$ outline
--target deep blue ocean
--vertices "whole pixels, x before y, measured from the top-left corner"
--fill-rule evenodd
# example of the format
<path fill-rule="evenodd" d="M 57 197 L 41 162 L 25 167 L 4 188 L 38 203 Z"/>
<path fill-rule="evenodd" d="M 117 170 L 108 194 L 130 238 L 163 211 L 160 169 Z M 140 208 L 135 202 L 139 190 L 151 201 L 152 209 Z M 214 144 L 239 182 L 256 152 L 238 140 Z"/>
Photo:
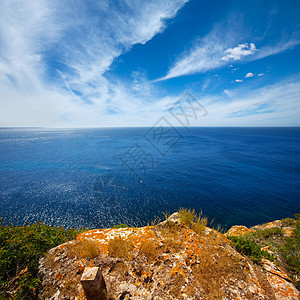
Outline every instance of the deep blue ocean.
<path fill-rule="evenodd" d="M 100 228 L 122 223 L 134 226 L 144 225 L 151 222 L 156 216 L 163 218 L 163 212 L 172 213 L 181 207 L 194 208 L 198 212 L 202 211 L 215 225 L 220 224 L 225 227 L 237 224 L 249 226 L 291 216 L 300 212 L 300 128 L 189 128 L 166 128 L 162 129 L 144 128 L 70 129 L 57 130 L 35 129 L 9 129 L 1 128 L 0 133 L 0 214 L 5 224 L 21 225 L 27 222 L 41 221 L 51 225 L 61 225 L 67 227 L 83 227 Z"/>

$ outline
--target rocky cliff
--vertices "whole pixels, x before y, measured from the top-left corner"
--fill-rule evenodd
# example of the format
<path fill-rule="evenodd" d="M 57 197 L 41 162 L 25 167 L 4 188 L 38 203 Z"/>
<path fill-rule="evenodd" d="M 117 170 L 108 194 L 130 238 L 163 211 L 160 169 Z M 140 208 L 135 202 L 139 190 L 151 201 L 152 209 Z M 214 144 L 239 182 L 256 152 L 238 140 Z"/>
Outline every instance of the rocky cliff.
<path fill-rule="evenodd" d="M 47 256 L 40 261 L 40 273 L 43 279 L 42 283 L 43 289 L 40 296 L 47 299 L 87 299 L 81 282 L 81 278 L 85 268 L 94 266 L 99 267 L 104 279 L 106 287 L 103 291 L 107 299 L 300 299 L 300 294 L 293 284 L 291 279 L 284 269 L 280 256 L 268 247 L 263 248 L 262 257 L 254 262 L 248 255 L 244 255 L 237 251 L 232 242 L 232 236 L 239 236 L 248 234 L 252 232 L 263 232 L 269 228 L 279 228 L 284 236 L 291 236 L 293 228 L 293 223 L 287 226 L 280 221 L 276 221 L 249 229 L 243 226 L 234 226 L 225 235 L 202 224 L 196 227 L 182 221 L 179 213 L 175 213 L 165 221 L 156 225 L 139 228 L 130 228 L 100 229 L 88 231 L 78 235 L 76 240 L 63 244 L 50 250 Z"/>

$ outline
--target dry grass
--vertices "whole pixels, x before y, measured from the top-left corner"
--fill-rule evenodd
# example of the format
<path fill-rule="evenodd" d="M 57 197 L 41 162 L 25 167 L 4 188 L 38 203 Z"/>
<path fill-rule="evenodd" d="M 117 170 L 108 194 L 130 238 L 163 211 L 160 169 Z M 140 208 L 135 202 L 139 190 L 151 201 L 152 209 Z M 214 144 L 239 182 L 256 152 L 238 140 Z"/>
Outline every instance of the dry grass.
<path fill-rule="evenodd" d="M 56 265 L 55 262 L 55 258 L 54 254 L 52 254 L 48 253 L 45 258 L 44 265 L 47 268 L 52 270 L 54 269 Z"/>
<path fill-rule="evenodd" d="M 53 282 L 50 282 L 45 285 L 43 285 L 42 290 L 41 299 L 50 299 L 55 293 L 57 289 L 57 287 L 56 286 L 51 283 Z"/>
<path fill-rule="evenodd" d="M 174 222 L 170 221 L 169 218 L 169 217 L 172 215 L 166 212 L 163 212 L 164 217 L 166 222 L 165 224 L 166 226 L 170 226 L 174 225 Z"/>
<path fill-rule="evenodd" d="M 176 274 L 172 280 L 171 285 L 169 289 L 169 291 L 170 295 L 176 298 L 177 298 L 182 295 L 181 291 L 183 286 L 185 283 L 185 279 L 183 275 L 181 274 Z"/>
<path fill-rule="evenodd" d="M 196 214 L 194 208 L 193 210 L 189 209 L 180 208 L 179 210 L 179 214 L 181 221 L 183 225 L 186 225 L 191 226 L 194 221 L 196 217 Z"/>
<path fill-rule="evenodd" d="M 120 237 L 114 237 L 116 238 L 110 240 L 108 244 L 108 250 L 109 256 L 114 257 L 118 257 L 123 258 L 126 260 L 131 260 L 132 258 L 132 251 L 134 247 L 134 246 L 131 240 L 129 239 L 124 239 Z"/>
<path fill-rule="evenodd" d="M 207 225 L 208 221 L 208 219 L 202 215 L 202 210 L 199 215 L 195 217 L 194 222 L 192 225 L 192 230 L 196 232 L 197 234 L 201 234 Z"/>
<path fill-rule="evenodd" d="M 154 227 L 158 225 L 161 221 L 162 220 L 158 217 L 156 217 L 152 222 L 151 220 L 150 226 L 153 226 Z M 149 224 L 148 225 L 149 227 Z"/>
<path fill-rule="evenodd" d="M 75 244 L 71 244 L 67 246 L 67 253 L 68 257 L 72 258 L 76 256 L 78 258 L 86 258 L 91 259 L 97 257 L 99 254 L 99 248 L 95 242 L 90 240 L 86 240 L 82 241 L 76 241 L 76 243 Z"/>
<path fill-rule="evenodd" d="M 202 287 L 206 295 L 206 299 L 222 299 L 224 291 L 223 291 L 222 287 L 228 285 L 228 282 L 236 280 L 241 280 L 245 279 L 245 274 L 241 268 L 238 258 L 233 257 L 225 248 L 220 247 L 219 243 L 212 243 L 205 246 L 202 251 L 201 256 L 200 262 L 192 267 L 192 272 L 199 285 Z"/>
<path fill-rule="evenodd" d="M 77 287 L 80 282 L 80 276 L 78 275 L 74 276 L 68 275 L 67 276 L 65 279 L 64 285 L 61 291 L 63 295 L 73 296 L 78 294 L 78 290 Z"/>
<path fill-rule="evenodd" d="M 161 231 L 159 231 L 163 239 L 164 250 L 163 251 L 165 252 L 176 253 L 182 250 L 182 229 L 180 226 L 173 224 L 170 226 L 166 224 L 166 226 L 164 226 L 159 229 Z"/>
<path fill-rule="evenodd" d="M 179 211 L 179 214 L 182 225 L 188 226 L 189 227 L 198 234 L 201 234 L 208 223 L 208 219 L 202 215 L 202 210 L 199 215 L 196 214 L 194 209 L 192 209 L 194 210 L 181 208 Z"/>
<path fill-rule="evenodd" d="M 180 252 L 183 248 L 182 243 L 181 245 L 180 241 L 173 239 L 169 237 L 170 238 L 166 238 L 163 242 L 164 248 L 164 252 L 169 253 L 176 253 Z"/>
<path fill-rule="evenodd" d="M 151 240 L 146 240 L 142 245 L 139 250 L 139 254 L 140 253 L 145 256 L 150 260 L 154 260 L 159 252 L 158 246 L 156 245 L 158 244 Z"/>

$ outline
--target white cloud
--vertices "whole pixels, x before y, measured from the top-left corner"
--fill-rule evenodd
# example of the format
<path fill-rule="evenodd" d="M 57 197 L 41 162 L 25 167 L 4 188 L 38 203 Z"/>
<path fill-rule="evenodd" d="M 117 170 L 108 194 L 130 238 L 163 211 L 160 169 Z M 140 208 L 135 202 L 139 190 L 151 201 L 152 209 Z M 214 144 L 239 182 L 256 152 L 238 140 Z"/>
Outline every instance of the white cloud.
<path fill-rule="evenodd" d="M 1 92 L 0 107 L 0 126 L 107 126 L 117 124 L 119 120 L 123 122 L 143 107 L 142 103 L 150 87 L 146 80 L 134 80 L 129 89 L 124 82 L 118 82 L 114 79 L 108 79 L 105 75 L 114 59 L 131 48 L 136 43 L 144 44 L 165 29 L 166 20 L 174 17 L 187 0 L 177 0 L 173 1 L 163 0 L 147 2 L 138 0 L 125 2 L 121 11 L 111 1 L 102 1 L 91 8 L 86 7 L 92 2 L 78 1 L 71 5 L 66 1 L 51 0 L 31 1 L 15 1 L 0 1 L 0 25 L 1 29 L 0 42 L 0 88 Z M 50 82 L 48 75 L 48 68 L 59 63 L 58 70 L 53 69 Z M 118 111 L 122 116 L 111 116 L 107 112 Z"/>
<path fill-rule="evenodd" d="M 227 62 L 220 60 L 223 55 L 225 50 L 228 49 L 228 45 L 234 42 L 234 34 L 229 30 L 224 32 L 220 26 L 216 26 L 216 27 L 204 37 L 196 40 L 193 46 L 188 50 L 182 53 L 175 62 L 168 72 L 167 75 L 154 81 L 155 82 L 190 74 L 207 72 L 207 71 L 219 68 L 227 64 Z"/>
<path fill-rule="evenodd" d="M 241 79 L 236 79 L 235 82 L 242 83 L 244 81 Z"/>
<path fill-rule="evenodd" d="M 299 118 L 300 110 L 300 85 L 299 76 L 293 77 L 262 88 L 248 90 L 242 85 L 230 90 L 223 90 L 227 97 L 225 102 L 223 94 L 203 97 L 197 97 L 197 99 L 209 112 L 205 118 L 199 119 L 192 124 L 194 126 L 300 126 Z"/>
<path fill-rule="evenodd" d="M 221 60 L 225 61 L 234 60 L 240 60 L 243 56 L 247 56 L 252 54 L 256 51 L 258 51 L 256 48 L 254 43 L 250 43 L 250 47 L 248 43 L 243 43 L 245 44 L 240 44 L 237 46 L 233 48 L 230 48 L 225 51 L 226 55 L 221 58 Z"/>
<path fill-rule="evenodd" d="M 132 73 L 132 80 L 128 83 L 105 75 L 114 59 L 137 43 L 144 44 L 165 28 L 165 20 L 174 17 L 186 1 L 177 1 L 159 0 L 150 2 L 140 1 L 126 1 L 127 9 L 121 12 L 113 6 L 110 1 L 101 1 L 94 16 L 90 15 L 86 7 L 86 1 L 78 1 L 71 7 L 68 1 L 54 0 L 26 1 L 0 1 L 0 25 L 1 29 L 0 42 L 0 126 L 40 126 L 63 127 L 100 126 L 151 126 L 181 95 L 164 96 L 158 95 L 154 85 L 148 79 L 146 73 L 140 71 Z M 242 90 L 243 85 L 236 85 L 240 89 L 226 90 L 219 95 L 208 96 L 200 99 L 209 111 L 208 116 L 195 125 L 268 125 L 298 124 L 300 85 L 296 82 L 286 84 L 278 84 L 261 90 L 251 91 Z M 239 56 L 237 51 L 225 52 L 239 47 L 240 39 L 236 38 L 232 30 L 216 28 L 205 37 L 196 41 L 193 47 L 181 55 L 171 68 L 165 79 L 219 68 L 233 62 Z M 240 60 L 253 60 L 278 53 L 297 45 L 296 40 L 269 47 L 262 47 L 250 55 L 241 55 Z M 231 114 L 242 111 L 248 111 L 259 106 L 262 101 L 268 102 L 276 112 L 270 114 L 270 120 L 259 116 L 228 118 Z M 53 64 L 57 69 L 55 82 L 49 80 L 48 68 Z M 53 52 L 57 54 L 59 66 L 46 55 Z M 233 55 L 227 60 L 220 59 L 227 55 Z M 251 50 L 251 44 L 249 49 L 242 48 L 242 52 Z M 224 103 L 224 92 L 227 96 Z"/>
<path fill-rule="evenodd" d="M 259 78 L 260 76 L 264 76 L 266 74 L 262 73 L 260 73 L 258 74 Z"/>
<path fill-rule="evenodd" d="M 293 38 L 289 40 L 284 40 L 275 45 L 268 45 L 260 48 L 260 51 L 255 55 L 255 59 L 261 59 L 270 56 L 278 54 L 290 49 L 291 49 L 300 44 L 300 40 L 298 39 L 293 39 Z"/>
<path fill-rule="evenodd" d="M 294 47 L 300 43 L 300 41 L 293 36 L 289 39 L 285 38 L 276 44 L 261 46 L 259 50 L 254 43 L 240 43 L 240 41 L 244 39 L 250 40 L 249 36 L 243 38 L 243 37 L 236 28 L 237 24 L 233 24 L 227 20 L 230 25 L 224 25 L 225 23 L 218 24 L 204 37 L 196 39 L 192 46 L 187 50 L 182 52 L 171 66 L 166 75 L 153 81 L 156 82 L 166 80 L 182 76 L 200 73 L 204 73 L 208 71 L 224 67 L 225 66 L 233 67 L 232 62 L 237 63 L 254 61 L 272 55 L 276 55 Z"/>
<path fill-rule="evenodd" d="M 233 33 L 229 30 L 226 34 L 219 28 L 211 31 L 208 35 L 196 42 L 195 46 L 181 56 L 169 70 L 166 76 L 154 80 L 154 82 L 196 73 L 202 73 L 223 67 L 233 60 L 236 61 L 242 60 L 245 56 L 253 55 L 257 50 L 254 43 L 249 44 L 245 43 L 232 48 L 228 48 L 228 44 L 234 43 L 235 38 Z"/>
<path fill-rule="evenodd" d="M 254 76 L 254 74 L 250 72 L 246 74 L 245 77 L 245 78 L 249 78 Z"/>

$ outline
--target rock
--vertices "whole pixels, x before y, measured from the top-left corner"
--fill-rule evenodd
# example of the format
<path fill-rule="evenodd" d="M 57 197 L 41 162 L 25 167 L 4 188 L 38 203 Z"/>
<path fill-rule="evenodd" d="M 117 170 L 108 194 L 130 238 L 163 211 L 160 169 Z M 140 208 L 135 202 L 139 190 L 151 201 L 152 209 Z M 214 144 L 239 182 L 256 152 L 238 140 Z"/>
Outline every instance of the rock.
<path fill-rule="evenodd" d="M 179 214 L 180 213 L 176 212 L 174 213 L 167 218 L 168 219 L 158 224 L 159 225 L 163 225 L 170 224 L 175 225 L 173 224 L 179 225 L 181 224 L 181 220 L 180 219 Z"/>
<path fill-rule="evenodd" d="M 290 278 L 287 275 L 284 271 L 273 263 L 265 259 L 263 259 L 263 266 L 264 268 L 267 272 L 267 279 L 272 287 L 274 291 L 276 299 L 285 300 L 283 299 L 290 300 L 295 300 L 300 299 L 300 293 L 291 282 Z"/>
<path fill-rule="evenodd" d="M 88 300 L 106 300 L 106 296 L 105 295 L 106 291 L 106 287 L 104 279 L 99 268 L 100 267 L 86 267 L 81 278 L 81 283 L 84 289 L 85 295 Z"/>
<path fill-rule="evenodd" d="M 87 275 L 91 273 L 94 280 L 102 274 L 106 284 L 108 297 L 115 299 L 165 299 L 191 299 L 299 299 L 300 295 L 298 290 L 294 287 L 286 273 L 269 260 L 262 260 L 262 266 L 253 264 L 248 258 L 241 255 L 233 248 L 226 236 L 213 229 L 206 227 L 198 234 L 186 226 L 181 226 L 178 213 L 170 216 L 170 223 L 165 221 L 156 226 L 147 226 L 139 228 L 98 229 L 80 233 L 75 241 L 57 247 L 49 251 L 49 256 L 40 260 L 40 272 L 43 276 L 42 284 L 44 288 L 40 298 L 51 299 L 86 299 L 84 282 L 89 282 Z M 88 240 L 94 242 L 100 250 L 100 254 L 93 258 L 86 258 L 70 257 L 67 250 L 78 242 L 83 243 Z M 111 257 L 107 246 L 114 237 L 121 237 L 125 240 L 130 240 L 133 246 L 132 255 L 124 258 L 120 257 Z M 244 226 L 234 226 L 225 235 L 236 235 L 254 231 Z M 57 261 L 55 257 L 61 258 Z"/>
<path fill-rule="evenodd" d="M 276 221 L 269 222 L 262 225 L 257 225 L 252 227 L 251 229 L 258 230 L 262 230 L 272 228 L 278 227 L 282 227 L 282 221 L 280 220 L 274 220 Z"/>
<path fill-rule="evenodd" d="M 247 228 L 246 226 L 240 225 L 234 225 L 236 226 L 232 226 L 225 234 L 227 236 L 234 236 L 243 235 L 251 232 L 255 232 L 253 231 L 255 230 Z"/>

